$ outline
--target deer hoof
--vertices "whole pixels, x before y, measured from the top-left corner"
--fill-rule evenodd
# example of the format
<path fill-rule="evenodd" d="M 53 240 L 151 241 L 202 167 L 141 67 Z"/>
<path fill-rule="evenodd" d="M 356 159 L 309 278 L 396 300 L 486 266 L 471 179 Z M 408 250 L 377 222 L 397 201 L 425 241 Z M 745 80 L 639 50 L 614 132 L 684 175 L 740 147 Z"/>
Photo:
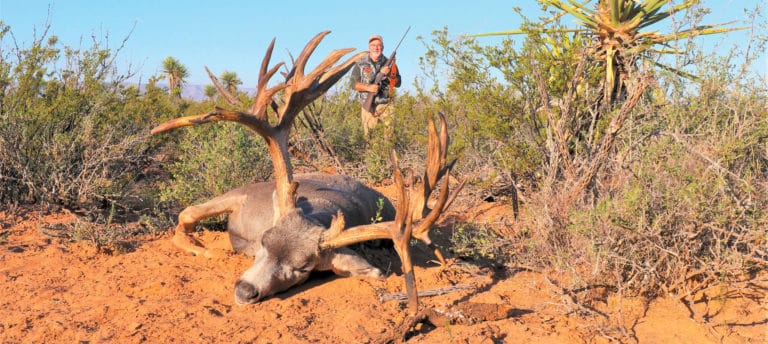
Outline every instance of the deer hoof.
<path fill-rule="evenodd" d="M 382 280 L 386 278 L 386 276 L 380 269 L 376 268 L 371 268 L 369 272 L 365 275 L 368 277 L 369 277 L 377 279 Z"/>

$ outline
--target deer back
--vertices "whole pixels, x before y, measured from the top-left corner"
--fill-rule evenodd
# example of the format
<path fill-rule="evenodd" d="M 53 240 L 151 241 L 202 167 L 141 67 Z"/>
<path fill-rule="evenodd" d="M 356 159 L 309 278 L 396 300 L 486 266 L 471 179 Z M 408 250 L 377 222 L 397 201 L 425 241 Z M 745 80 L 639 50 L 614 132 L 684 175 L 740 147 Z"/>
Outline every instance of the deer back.
<path fill-rule="evenodd" d="M 297 176 L 295 180 L 299 182 L 296 205 L 307 219 L 312 222 L 327 228 L 338 211 L 342 211 L 347 226 L 355 226 L 380 221 L 393 220 L 395 211 L 389 200 L 379 192 L 347 176 L 341 175 L 307 174 Z M 243 197 L 242 205 L 230 214 L 228 228 L 229 236 L 234 250 L 253 256 L 259 250 L 263 233 L 274 226 L 276 221 L 273 194 L 275 187 L 274 181 L 253 184 L 231 191 L 223 196 Z M 305 225 L 297 225 L 289 231 L 297 232 L 308 230 Z"/>

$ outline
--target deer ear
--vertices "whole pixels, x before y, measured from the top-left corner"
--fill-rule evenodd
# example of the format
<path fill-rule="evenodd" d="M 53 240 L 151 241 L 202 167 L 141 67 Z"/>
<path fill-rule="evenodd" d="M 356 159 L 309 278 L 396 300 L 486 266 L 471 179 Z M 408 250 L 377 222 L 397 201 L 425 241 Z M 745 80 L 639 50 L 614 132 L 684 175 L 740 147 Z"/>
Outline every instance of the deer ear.
<path fill-rule="evenodd" d="M 379 269 L 370 264 L 369 262 L 357 254 L 351 249 L 347 247 L 340 248 L 321 253 L 319 263 L 315 270 L 324 271 L 331 270 L 338 275 L 343 276 L 363 276 L 381 279 L 386 275 Z"/>

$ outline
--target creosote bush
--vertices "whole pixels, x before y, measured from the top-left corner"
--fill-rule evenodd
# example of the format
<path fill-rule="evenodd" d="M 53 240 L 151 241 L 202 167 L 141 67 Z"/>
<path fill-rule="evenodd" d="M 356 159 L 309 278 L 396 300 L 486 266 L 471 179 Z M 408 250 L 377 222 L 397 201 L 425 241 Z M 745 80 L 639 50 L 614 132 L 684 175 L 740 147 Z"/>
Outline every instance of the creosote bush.
<path fill-rule="evenodd" d="M 3 27 L 0 42 L 4 48 L 0 57 L 0 175 L 0 202 L 8 204 L 42 204 L 74 208 L 104 208 L 114 203 L 124 207 L 131 203 L 129 191 L 150 162 L 150 152 L 153 146 L 147 135 L 147 126 L 158 113 L 172 111 L 166 100 L 139 95 L 139 88 L 125 85 L 130 75 L 117 74 L 114 63 L 119 50 L 110 50 L 94 39 L 89 48 L 61 47 L 56 37 L 44 34 L 25 47 L 18 47 L 8 33 L 11 28 Z"/>
<path fill-rule="evenodd" d="M 227 123 L 188 128 L 175 134 L 179 142 L 175 147 L 174 162 L 166 166 L 172 178 L 162 183 L 161 200 L 176 202 L 185 207 L 193 204 L 202 202 L 240 186 L 270 179 L 272 169 L 271 162 L 262 139 L 244 127 Z"/>

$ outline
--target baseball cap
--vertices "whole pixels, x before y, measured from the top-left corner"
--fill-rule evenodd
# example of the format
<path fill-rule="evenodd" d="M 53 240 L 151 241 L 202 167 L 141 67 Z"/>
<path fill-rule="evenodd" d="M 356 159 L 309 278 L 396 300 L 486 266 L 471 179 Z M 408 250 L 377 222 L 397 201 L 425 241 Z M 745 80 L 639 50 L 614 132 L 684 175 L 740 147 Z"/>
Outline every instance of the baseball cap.
<path fill-rule="evenodd" d="M 369 43 L 374 40 L 378 40 L 382 42 L 383 44 L 383 41 L 382 36 L 381 36 L 377 34 L 373 34 L 369 39 Z"/>

